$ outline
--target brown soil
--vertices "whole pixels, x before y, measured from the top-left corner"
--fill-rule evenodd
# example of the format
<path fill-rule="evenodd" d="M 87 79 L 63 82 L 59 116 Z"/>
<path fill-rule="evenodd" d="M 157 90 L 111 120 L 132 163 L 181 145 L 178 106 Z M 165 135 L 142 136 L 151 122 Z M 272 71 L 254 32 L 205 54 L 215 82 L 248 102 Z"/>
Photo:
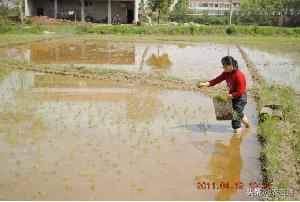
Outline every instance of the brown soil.
<path fill-rule="evenodd" d="M 28 19 L 34 23 L 35 23 L 43 25 L 50 25 L 54 26 L 65 25 L 84 25 L 87 23 L 83 23 L 80 21 L 76 21 L 78 22 L 62 19 L 60 19 L 50 18 L 46 16 L 30 16 L 32 17 L 27 17 Z"/>

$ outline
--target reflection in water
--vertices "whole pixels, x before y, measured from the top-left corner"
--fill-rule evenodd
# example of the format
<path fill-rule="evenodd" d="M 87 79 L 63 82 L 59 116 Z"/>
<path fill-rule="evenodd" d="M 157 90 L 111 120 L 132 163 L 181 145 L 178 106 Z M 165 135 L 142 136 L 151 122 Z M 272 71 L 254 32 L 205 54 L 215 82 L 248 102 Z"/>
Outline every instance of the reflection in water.
<path fill-rule="evenodd" d="M 34 77 L 33 73 L 25 72 L 7 71 L 7 69 L 0 68 L 0 75 L 6 75 L 5 79 L 0 80 L 0 97 L 1 95 L 0 104 L 0 130 L 4 135 L 4 139 L 9 145 L 14 146 L 26 143 L 29 139 L 31 143 L 32 142 L 36 142 L 45 139 L 47 136 L 47 129 L 42 117 L 38 116 L 35 112 L 35 105 L 36 105 L 34 96 L 27 96 L 24 92 L 33 86 L 34 81 Z"/>
<path fill-rule="evenodd" d="M 196 176 L 195 179 L 196 182 L 202 181 L 206 182 L 210 181 L 215 183 L 216 187 L 218 187 L 221 189 L 220 190 L 215 197 L 215 200 L 228 200 L 238 191 L 238 187 L 236 183 L 240 183 L 240 175 L 243 164 L 243 162 L 240 151 L 240 146 L 244 137 L 245 137 L 249 130 L 250 129 L 244 129 L 240 135 L 234 134 L 231 138 L 230 143 L 228 146 L 218 141 L 215 142 L 215 150 L 212 154 L 208 167 L 212 173 L 209 175 Z M 228 181 L 232 188 L 226 189 L 220 188 L 221 183 L 227 183 Z"/>
<path fill-rule="evenodd" d="M 64 41 L 59 40 L 48 42 L 42 42 L 35 44 L 20 46 L 16 46 L 5 48 L 0 48 L 0 58 L 8 58 L 24 60 L 27 62 L 47 64 L 71 64 L 76 67 L 110 68 L 138 72 L 150 72 L 164 69 L 163 74 L 170 76 L 174 76 L 186 79 L 195 79 L 206 80 L 215 76 L 220 71 L 220 59 L 227 54 L 228 47 L 230 47 L 230 54 L 239 61 L 239 64 L 243 72 L 247 73 L 245 64 L 236 46 L 220 44 L 198 43 L 151 43 L 106 42 L 95 39 L 78 40 L 74 39 Z"/>
<path fill-rule="evenodd" d="M 156 55 L 152 54 L 147 61 L 147 64 L 153 67 L 153 68 L 160 69 L 167 69 L 171 67 L 172 65 L 172 63 L 169 58 L 168 54 L 165 53 L 161 55 Z"/>
<path fill-rule="evenodd" d="M 34 44 L 28 47 L 21 47 L 5 50 L 7 51 L 0 51 L 0 56 L 5 57 L 14 57 L 37 63 L 46 64 L 51 64 L 55 63 L 62 64 L 94 64 L 129 65 L 134 64 L 136 59 L 135 56 L 135 46 L 116 46 L 112 44 L 86 44 L 78 42 L 78 43 L 67 42 L 63 43 L 57 43 L 49 42 L 47 43 L 42 43 Z"/>

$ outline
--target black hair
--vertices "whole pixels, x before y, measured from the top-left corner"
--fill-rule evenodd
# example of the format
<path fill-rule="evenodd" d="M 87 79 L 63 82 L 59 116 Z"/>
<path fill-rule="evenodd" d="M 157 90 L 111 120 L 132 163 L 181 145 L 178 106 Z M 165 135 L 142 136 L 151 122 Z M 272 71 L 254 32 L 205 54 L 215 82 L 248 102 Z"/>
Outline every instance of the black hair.
<path fill-rule="evenodd" d="M 227 56 L 223 57 L 221 61 L 223 65 L 233 65 L 233 67 L 235 70 L 239 69 L 238 62 L 231 56 Z"/>

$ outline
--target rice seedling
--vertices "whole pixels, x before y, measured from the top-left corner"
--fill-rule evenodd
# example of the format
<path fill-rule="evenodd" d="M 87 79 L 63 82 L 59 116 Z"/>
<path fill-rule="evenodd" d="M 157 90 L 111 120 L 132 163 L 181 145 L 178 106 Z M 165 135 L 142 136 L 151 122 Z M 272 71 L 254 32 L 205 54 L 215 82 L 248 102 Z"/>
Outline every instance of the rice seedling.
<path fill-rule="evenodd" d="M 120 169 L 119 169 L 115 172 L 119 175 L 123 174 L 122 173 L 122 170 Z"/>
<path fill-rule="evenodd" d="M 85 169 L 86 168 L 80 167 L 80 170 L 78 171 L 78 175 L 83 176 L 87 176 Z"/>
<path fill-rule="evenodd" d="M 44 181 L 48 182 L 50 179 L 50 178 L 49 174 L 47 174 L 43 177 Z"/>
<path fill-rule="evenodd" d="M 56 160 L 54 163 L 55 166 L 58 166 L 59 160 Z"/>
<path fill-rule="evenodd" d="M 188 112 L 189 111 L 188 108 L 185 108 L 183 113 L 185 116 Z"/>
<path fill-rule="evenodd" d="M 96 185 L 94 184 L 90 186 L 90 190 L 94 191 L 96 187 Z"/>
<path fill-rule="evenodd" d="M 144 192 L 145 190 L 145 188 L 143 187 L 138 187 L 137 190 L 139 192 Z"/>
<path fill-rule="evenodd" d="M 213 98 L 221 102 L 227 102 L 228 101 L 228 97 L 226 95 L 220 94 L 218 94 L 213 97 Z"/>
<path fill-rule="evenodd" d="M 45 195 L 47 195 L 45 191 L 36 191 L 38 192 L 34 193 L 32 197 L 35 199 L 43 198 L 47 196 Z"/>
<path fill-rule="evenodd" d="M 65 182 L 64 189 L 67 191 L 72 191 L 73 190 L 73 186 L 69 183 L 71 182 L 67 182 L 66 184 Z"/>
<path fill-rule="evenodd" d="M 21 164 L 20 160 L 16 160 L 16 163 L 19 167 Z"/>
<path fill-rule="evenodd" d="M 20 176 L 20 172 L 18 170 L 15 175 L 16 179 L 17 178 Z"/>
<path fill-rule="evenodd" d="M 107 170 L 103 168 L 102 169 L 101 167 L 100 172 L 105 173 L 107 172 Z"/>
<path fill-rule="evenodd" d="M 69 181 L 71 179 L 66 176 L 62 176 L 63 181 Z"/>
<path fill-rule="evenodd" d="M 139 183 L 133 182 L 132 181 L 131 186 L 136 189 L 136 191 L 140 192 L 144 192 L 145 190 L 145 188 L 138 184 Z"/>
<path fill-rule="evenodd" d="M 157 148 L 158 152 L 160 149 L 160 145 L 158 143 Z"/>
<path fill-rule="evenodd" d="M 89 183 L 94 184 L 96 183 L 96 173 L 94 172 L 90 172 L 87 177 L 89 179 L 87 179 Z"/>

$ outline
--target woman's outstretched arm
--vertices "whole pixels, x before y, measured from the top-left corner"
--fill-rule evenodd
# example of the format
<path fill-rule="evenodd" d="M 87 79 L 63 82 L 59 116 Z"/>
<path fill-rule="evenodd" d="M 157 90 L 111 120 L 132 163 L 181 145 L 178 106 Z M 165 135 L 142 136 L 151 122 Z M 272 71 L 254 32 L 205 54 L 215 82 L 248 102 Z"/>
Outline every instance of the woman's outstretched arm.
<path fill-rule="evenodd" d="M 223 73 L 214 79 L 207 82 L 197 84 L 198 87 L 208 87 L 213 86 L 219 83 L 220 83 L 225 80 L 226 76 L 226 72 L 223 72 Z"/>

